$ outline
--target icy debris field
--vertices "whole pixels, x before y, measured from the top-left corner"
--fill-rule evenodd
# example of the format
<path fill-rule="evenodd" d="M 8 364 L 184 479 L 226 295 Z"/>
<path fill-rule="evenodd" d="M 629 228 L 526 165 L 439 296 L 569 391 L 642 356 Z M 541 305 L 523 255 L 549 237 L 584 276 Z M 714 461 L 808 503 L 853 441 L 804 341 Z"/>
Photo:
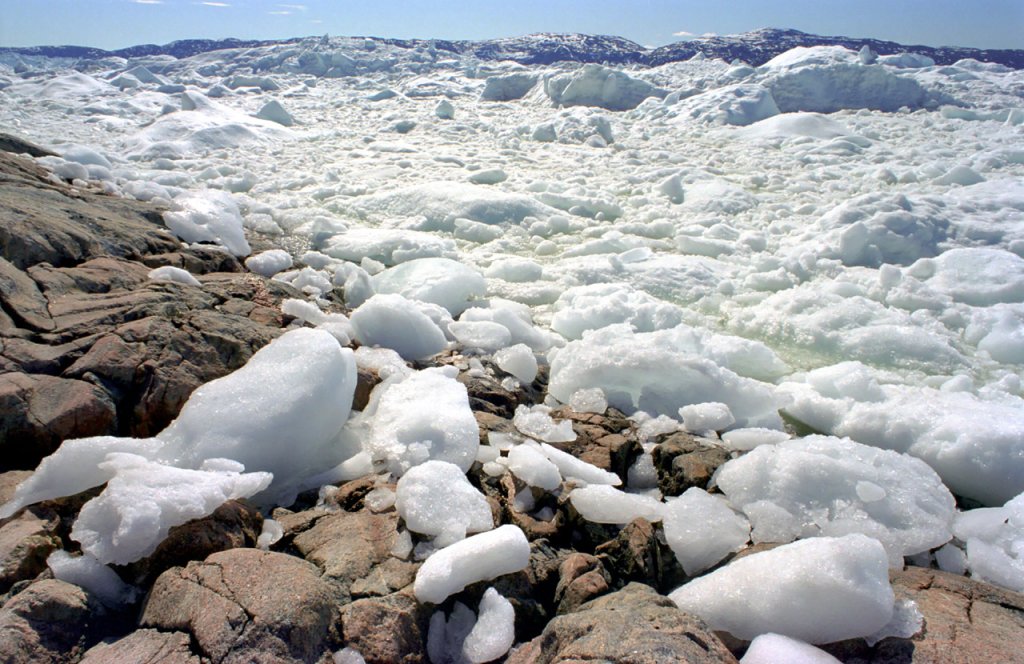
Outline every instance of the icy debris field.
<path fill-rule="evenodd" d="M 0 125 L 63 155 L 40 159 L 60 179 L 170 206 L 164 222 L 185 242 L 216 242 L 258 273 L 288 282 L 304 293 L 284 310 L 321 331 L 292 331 L 257 354 L 245 369 L 198 390 L 172 427 L 151 440 L 89 439 L 68 443 L 46 461 L 5 510 L 110 481 L 104 493 L 85 508 L 73 534 L 100 563 L 126 562 L 151 552 L 167 529 L 238 495 L 277 505 L 304 489 L 384 470 L 399 478 L 396 504 L 409 530 L 434 539 L 414 587 L 420 601 L 437 603 L 469 584 L 520 569 L 528 563 L 528 544 L 517 526 L 494 524 L 482 495 L 463 476 L 477 461 L 490 476 L 509 470 L 535 492 L 565 492 L 582 517 L 601 524 L 658 521 L 686 572 L 698 577 L 671 594 L 679 605 L 739 637 L 779 650 L 915 627 L 894 601 L 886 573 L 907 558 L 1024 591 L 1024 73 L 971 60 L 938 67 L 921 58 L 875 60 L 839 47 L 796 48 L 759 67 L 701 59 L 629 71 L 571 64 L 529 68 L 351 38 L 172 57 L 78 63 L 21 57 L 0 62 Z M 582 411 L 623 410 L 650 437 L 685 429 L 734 452 L 707 488 L 665 500 L 640 461 L 627 482 L 558 449 L 576 434 L 548 410 L 563 403 Z M 477 424 L 453 366 L 416 371 L 405 364 L 454 349 L 474 361 L 490 357 L 507 386 L 549 375 L 547 404 L 516 412 L 517 433 L 478 440 Z M 455 629 L 486 656 L 508 647 L 506 600 L 487 595 L 475 630 L 470 609 L 431 621 L 431 647 L 442 653 Z M 365 411 L 349 413 L 357 365 L 383 378 Z M 351 316 L 322 312 L 320 295 L 342 288 Z M 782 543 L 700 576 L 752 541 Z M 189 274 L 167 268 L 150 276 L 196 287 Z M 250 256 L 254 233 L 278 248 Z M 55 561 L 77 579 L 94 568 Z"/>

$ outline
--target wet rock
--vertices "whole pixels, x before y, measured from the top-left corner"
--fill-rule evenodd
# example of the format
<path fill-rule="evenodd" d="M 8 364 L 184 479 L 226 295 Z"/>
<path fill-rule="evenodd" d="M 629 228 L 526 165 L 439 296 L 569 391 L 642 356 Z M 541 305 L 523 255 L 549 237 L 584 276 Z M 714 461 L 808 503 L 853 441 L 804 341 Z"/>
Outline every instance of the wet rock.
<path fill-rule="evenodd" d="M 308 561 L 315 564 L 334 585 L 342 596 L 352 598 L 387 595 L 403 588 L 414 580 L 418 564 L 398 559 L 391 554 L 397 538 L 398 515 L 395 511 L 377 514 L 364 511 L 353 513 L 340 511 L 328 515 L 316 521 L 315 525 L 295 537 L 291 545 Z"/>
<path fill-rule="evenodd" d="M 185 566 L 188 562 L 205 560 L 210 554 L 231 549 L 255 546 L 262 529 L 263 517 L 253 505 L 244 500 L 231 500 L 219 506 L 210 516 L 193 520 L 170 529 L 167 536 L 150 556 L 122 569 L 123 575 L 138 585 L 146 586 L 166 570 L 176 566 Z"/>
<path fill-rule="evenodd" d="M 54 579 L 46 579 L 34 583 L 10 599 L 0 610 L 0 662 L 7 664 L 35 664 L 76 662 L 84 651 L 102 637 L 104 627 L 111 628 L 110 617 L 98 600 L 77 586 Z"/>
<path fill-rule="evenodd" d="M 42 458 L 53 452 L 64 439 L 115 433 L 117 429 L 117 413 L 112 399 L 105 391 L 87 382 L 49 376 L 9 372 L 0 375 L 0 471 L 34 468 Z"/>
<path fill-rule="evenodd" d="M 512 652 L 506 660 L 508 664 L 549 664 L 553 662 L 574 662 L 597 661 L 615 664 L 651 664 L 667 662 L 736 662 L 733 656 L 702 621 L 681 611 L 669 600 L 645 585 L 634 583 L 617 592 L 603 596 L 584 605 L 576 612 L 554 618 L 539 637 Z"/>
<path fill-rule="evenodd" d="M 296 557 L 251 549 L 234 549 L 212 555 L 204 562 L 170 569 L 158 578 L 146 602 L 140 622 L 141 627 L 188 633 L 195 652 L 203 658 L 228 664 L 257 661 L 296 662 L 314 662 L 341 646 L 337 628 L 339 617 L 338 596 L 332 584 L 321 577 L 315 566 Z"/>
<path fill-rule="evenodd" d="M 691 487 L 706 488 L 714 471 L 731 457 L 726 449 L 703 443 L 688 433 L 677 433 L 670 436 L 655 447 L 652 453 L 653 460 L 658 476 L 659 489 L 665 496 L 678 496 Z"/>
<path fill-rule="evenodd" d="M 107 643 L 101 643 L 87 650 L 79 664 L 123 664 L 129 662 L 135 662 L 149 664 L 202 664 L 202 659 L 191 651 L 189 634 L 181 632 L 162 632 L 150 629 L 140 629 L 121 639 Z"/>
<path fill-rule="evenodd" d="M 924 618 L 924 629 L 910 639 L 888 638 L 869 648 L 861 638 L 821 647 L 848 664 L 884 663 L 945 664 L 970 664 L 974 662 L 1011 662 L 1021 660 L 1020 644 L 1024 629 L 1024 595 L 937 570 L 910 566 L 903 570 L 889 572 L 897 599 L 913 599 Z"/>
<path fill-rule="evenodd" d="M 429 661 L 426 656 L 426 645 L 431 609 L 417 602 L 411 592 L 401 592 L 383 596 L 356 600 L 342 609 L 343 636 L 345 644 L 359 652 L 368 664 L 425 664 Z"/>
<path fill-rule="evenodd" d="M 61 547 L 61 540 L 57 533 L 59 519 L 55 513 L 42 509 L 34 508 L 20 512 L 0 526 L 0 594 L 7 592 L 15 583 L 34 578 L 46 569 L 46 558 L 53 551 Z"/>
<path fill-rule="evenodd" d="M 4 133 L 0 133 L 0 151 L 16 154 L 27 154 L 33 157 L 55 156 L 55 153 L 18 137 Z"/>

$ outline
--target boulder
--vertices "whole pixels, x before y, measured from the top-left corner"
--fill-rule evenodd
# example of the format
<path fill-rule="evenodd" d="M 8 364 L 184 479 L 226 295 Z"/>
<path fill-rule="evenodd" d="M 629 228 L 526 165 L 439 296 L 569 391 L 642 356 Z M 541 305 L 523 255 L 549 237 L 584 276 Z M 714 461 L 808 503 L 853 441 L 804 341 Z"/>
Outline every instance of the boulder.
<path fill-rule="evenodd" d="M 567 406 L 550 412 L 555 420 L 568 419 L 572 421 L 574 431 L 577 435 L 576 440 L 568 443 L 557 443 L 553 445 L 580 459 L 598 467 L 616 473 L 625 483 L 629 468 L 643 452 L 643 448 L 632 434 L 631 422 L 618 411 L 610 408 L 606 414 L 588 413 L 578 413 Z"/>
<path fill-rule="evenodd" d="M 598 598 L 581 606 L 578 611 L 554 618 L 539 637 L 513 651 L 506 660 L 507 664 L 550 664 L 554 662 L 573 662 L 598 661 L 613 664 L 653 664 L 665 662 L 735 663 L 735 658 L 702 621 L 681 611 L 669 600 L 643 584 L 631 583 L 621 590 Z"/>
<path fill-rule="evenodd" d="M 596 547 L 595 552 L 610 572 L 617 587 L 631 581 L 641 582 L 656 588 L 664 592 L 668 592 L 685 582 L 686 576 L 670 548 L 661 542 L 665 537 L 658 532 L 659 527 L 642 518 L 638 518 L 625 526 L 616 537 Z"/>
<path fill-rule="evenodd" d="M 560 615 L 577 611 L 581 605 L 611 590 L 611 578 L 599 559 L 593 555 L 582 553 L 572 553 L 564 559 L 559 567 L 559 578 L 554 598 L 557 603 L 556 615 Z"/>
<path fill-rule="evenodd" d="M 359 652 L 367 664 L 425 664 L 429 661 L 426 655 L 427 632 L 432 611 L 424 605 L 418 603 L 410 590 L 379 597 L 360 599 L 345 606 L 342 610 L 343 637 L 345 644 Z"/>
<path fill-rule="evenodd" d="M 195 651 L 200 657 L 228 664 L 254 661 L 313 662 L 341 646 L 337 629 L 339 617 L 338 595 L 332 583 L 322 577 L 314 565 L 289 555 L 250 549 L 234 549 L 214 554 L 204 561 L 170 569 L 157 579 L 143 609 L 140 626 L 165 632 L 172 631 L 188 633 Z"/>
<path fill-rule="evenodd" d="M 0 526 L 0 594 L 7 592 L 14 583 L 34 578 L 46 569 L 46 558 L 53 551 L 61 547 L 61 541 L 57 531 L 59 520 L 56 514 L 39 508 L 22 511 Z"/>
<path fill-rule="evenodd" d="M 0 662 L 7 664 L 60 664 L 77 661 L 85 650 L 101 638 L 103 627 L 112 628 L 106 611 L 98 600 L 79 587 L 59 580 L 47 579 L 33 583 L 9 600 L 0 610 Z"/>
<path fill-rule="evenodd" d="M 654 448 L 652 454 L 654 465 L 657 471 L 659 488 L 665 496 L 679 496 L 690 487 L 706 488 L 715 470 L 730 458 L 730 452 L 723 448 L 706 444 L 688 433 L 676 433 L 667 438 Z"/>

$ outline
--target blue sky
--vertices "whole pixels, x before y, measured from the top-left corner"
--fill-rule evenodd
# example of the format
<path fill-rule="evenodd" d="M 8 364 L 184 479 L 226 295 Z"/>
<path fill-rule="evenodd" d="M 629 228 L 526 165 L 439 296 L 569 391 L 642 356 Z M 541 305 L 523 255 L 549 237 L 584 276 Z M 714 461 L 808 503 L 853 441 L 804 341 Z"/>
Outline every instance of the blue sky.
<path fill-rule="evenodd" d="M 144 43 L 165 43 L 176 39 L 237 37 L 266 39 L 325 34 L 414 38 L 481 39 L 545 31 L 616 34 L 649 46 L 670 43 L 690 35 L 735 33 L 763 27 L 787 27 L 820 34 L 878 38 L 908 43 L 972 46 L 983 48 L 1024 48 L 1024 0 L 639 0 L 627 1 L 595 0 L 423 0 L 286 0 L 282 2 L 267 0 L 0 0 L 0 46 L 76 44 L 110 49 Z"/>

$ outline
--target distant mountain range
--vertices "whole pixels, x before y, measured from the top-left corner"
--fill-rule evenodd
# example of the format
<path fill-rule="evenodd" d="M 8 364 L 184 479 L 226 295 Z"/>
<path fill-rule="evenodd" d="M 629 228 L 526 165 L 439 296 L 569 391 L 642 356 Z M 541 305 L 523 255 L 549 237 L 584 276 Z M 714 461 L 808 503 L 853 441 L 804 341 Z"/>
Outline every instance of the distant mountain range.
<path fill-rule="evenodd" d="M 548 64 L 567 61 L 624 64 L 657 65 L 690 59 L 699 53 L 728 61 L 739 60 L 757 66 L 786 51 L 798 46 L 839 45 L 855 50 L 867 46 L 880 55 L 910 52 L 926 55 L 942 66 L 967 58 L 1001 64 L 1016 69 L 1024 69 L 1024 49 L 984 49 L 914 45 L 871 39 L 813 35 L 795 30 L 768 28 L 736 35 L 701 37 L 652 49 L 620 37 L 593 35 L 540 33 L 522 37 L 477 41 L 449 40 L 406 40 L 369 37 L 364 39 L 401 48 L 429 48 L 458 55 L 473 55 L 483 60 L 510 60 L 524 64 Z M 210 51 L 298 43 L 305 40 L 297 38 L 285 40 L 182 40 L 163 45 L 141 45 L 113 51 L 77 46 L 49 46 L 0 48 L 0 53 L 6 53 L 76 59 L 125 58 L 161 55 L 183 58 Z"/>

